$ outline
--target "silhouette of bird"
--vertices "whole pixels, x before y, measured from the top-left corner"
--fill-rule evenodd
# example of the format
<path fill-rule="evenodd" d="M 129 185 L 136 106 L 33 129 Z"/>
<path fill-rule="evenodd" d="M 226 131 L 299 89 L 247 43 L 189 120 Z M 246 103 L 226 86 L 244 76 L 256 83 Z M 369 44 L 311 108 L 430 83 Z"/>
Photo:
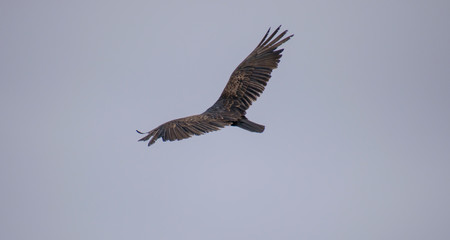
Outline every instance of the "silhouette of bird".
<path fill-rule="evenodd" d="M 200 135 L 210 132 L 219 130 L 227 126 L 236 126 L 252 132 L 263 133 L 265 126 L 252 122 L 246 118 L 246 111 L 250 106 L 260 95 L 264 90 L 271 76 L 271 71 L 277 67 L 284 49 L 276 49 L 281 45 L 290 39 L 293 35 L 282 38 L 286 35 L 287 29 L 278 35 L 281 25 L 269 36 L 270 28 L 255 49 L 238 66 L 233 72 L 228 82 L 218 100 L 209 108 L 204 112 L 200 114 L 177 119 L 167 122 L 148 132 L 144 132 L 136 131 L 141 134 L 147 134 L 138 141 L 146 141 L 150 139 L 148 146 L 152 145 L 159 137 L 164 141 L 170 141 L 186 139 L 194 135 Z"/>

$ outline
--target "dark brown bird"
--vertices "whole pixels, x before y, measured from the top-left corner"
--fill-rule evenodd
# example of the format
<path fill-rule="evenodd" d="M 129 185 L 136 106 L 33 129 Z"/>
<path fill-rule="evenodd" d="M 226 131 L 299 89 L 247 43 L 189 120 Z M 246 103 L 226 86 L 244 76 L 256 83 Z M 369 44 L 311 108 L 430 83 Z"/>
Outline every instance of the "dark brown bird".
<path fill-rule="evenodd" d="M 266 85 L 270 78 L 272 70 L 278 67 L 283 49 L 276 50 L 278 47 L 290 39 L 293 35 L 283 38 L 286 34 L 287 30 L 276 36 L 281 26 L 280 26 L 267 38 L 270 28 L 257 46 L 243 62 L 239 64 L 232 74 L 219 99 L 209 108 L 204 113 L 174 120 L 165 123 L 150 131 L 145 133 L 137 131 L 139 134 L 148 134 L 138 141 L 146 141 L 150 139 L 148 146 L 152 145 L 159 137 L 164 141 L 170 141 L 186 139 L 194 135 L 200 135 L 210 132 L 219 130 L 227 125 L 236 126 L 252 132 L 262 133 L 266 127 L 246 119 L 246 111 L 250 106 L 264 90 Z"/>

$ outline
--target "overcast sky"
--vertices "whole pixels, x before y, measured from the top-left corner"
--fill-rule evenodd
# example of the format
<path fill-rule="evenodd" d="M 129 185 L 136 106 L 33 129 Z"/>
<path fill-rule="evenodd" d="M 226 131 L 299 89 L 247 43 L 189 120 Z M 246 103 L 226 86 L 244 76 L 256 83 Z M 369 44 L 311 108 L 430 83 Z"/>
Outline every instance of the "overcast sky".
<path fill-rule="evenodd" d="M 181 1 L 23 1 L 2 0 L 0 6 L 0 239 L 43 240 L 153 239 L 158 240 L 265 239 L 343 239 L 347 240 L 450 239 L 450 27 L 450 2 L 443 1 L 220 1 L 225 3 Z M 150 147 L 137 140 L 141 137 L 135 130 L 148 131 L 169 120 L 203 112 L 217 100 L 232 71 L 257 45 L 269 27 L 280 26 L 296 36 L 283 45 L 285 49 L 278 69 L 274 71 L 265 92 L 250 108 L 247 115 L 249 119 L 266 126 L 265 133 L 259 134 L 232 127 L 202 136 L 175 142 L 157 142 Z"/>

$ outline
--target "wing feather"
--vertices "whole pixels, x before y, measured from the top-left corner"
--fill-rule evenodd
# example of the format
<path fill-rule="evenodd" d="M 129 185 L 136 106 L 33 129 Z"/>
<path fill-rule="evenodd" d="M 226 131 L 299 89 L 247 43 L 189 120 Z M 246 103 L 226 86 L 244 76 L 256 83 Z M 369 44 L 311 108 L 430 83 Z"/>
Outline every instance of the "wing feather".
<path fill-rule="evenodd" d="M 231 76 L 218 101 L 219 102 L 225 100 L 232 100 L 238 102 L 232 105 L 239 106 L 241 112 L 245 114 L 245 111 L 249 108 L 253 101 L 256 101 L 257 99 L 264 90 L 271 76 L 271 71 L 277 67 L 284 49 L 277 50 L 278 47 L 290 39 L 293 35 L 282 38 L 286 35 L 287 30 L 276 36 L 281 26 L 280 26 L 267 38 L 270 31 L 270 28 L 258 45 L 250 54 L 234 71 Z"/>
<path fill-rule="evenodd" d="M 138 131 L 136 132 L 147 135 L 138 141 L 145 141 L 150 140 L 148 146 L 152 145 L 158 138 L 162 138 L 163 141 L 172 141 L 185 139 L 190 137 L 194 135 L 201 135 L 210 132 L 219 130 L 226 126 L 231 125 L 231 121 L 224 120 L 222 117 L 217 114 L 200 114 L 178 119 L 167 122 L 148 132 L 144 133 Z"/>

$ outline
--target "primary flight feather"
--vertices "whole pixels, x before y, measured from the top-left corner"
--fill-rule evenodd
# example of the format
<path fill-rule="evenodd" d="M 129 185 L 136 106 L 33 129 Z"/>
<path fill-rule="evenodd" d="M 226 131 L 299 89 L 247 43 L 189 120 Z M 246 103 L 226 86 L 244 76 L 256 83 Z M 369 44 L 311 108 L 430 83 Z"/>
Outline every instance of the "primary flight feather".
<path fill-rule="evenodd" d="M 286 35 L 287 30 L 277 35 L 281 25 L 269 36 L 270 28 L 257 46 L 249 55 L 233 72 L 228 82 L 218 100 L 209 108 L 204 113 L 174 120 L 167 122 L 148 132 L 136 132 L 147 135 L 138 141 L 145 141 L 150 140 L 148 146 L 152 145 L 159 137 L 164 141 L 181 140 L 196 135 L 201 135 L 212 131 L 216 131 L 226 126 L 236 126 L 252 132 L 256 132 L 260 133 L 264 131 L 264 126 L 250 121 L 246 117 L 246 111 L 250 106 L 264 90 L 266 85 L 270 78 L 272 70 L 278 67 L 283 49 L 276 49 L 281 45 L 290 39 L 293 35 L 282 38 Z"/>

